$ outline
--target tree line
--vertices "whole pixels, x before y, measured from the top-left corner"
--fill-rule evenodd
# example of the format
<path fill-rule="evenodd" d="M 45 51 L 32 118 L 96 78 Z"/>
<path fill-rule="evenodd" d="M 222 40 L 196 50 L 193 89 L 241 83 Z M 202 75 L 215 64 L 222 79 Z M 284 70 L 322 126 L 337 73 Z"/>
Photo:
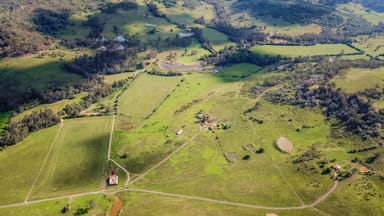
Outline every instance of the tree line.
<path fill-rule="evenodd" d="M 11 122 L 8 126 L 8 130 L 0 139 L 0 146 L 8 146 L 13 145 L 21 141 L 31 133 L 41 129 L 50 127 L 60 122 L 60 116 L 55 113 L 49 109 L 41 110 L 39 112 L 35 111 L 30 114 L 25 116 L 22 120 L 15 122 Z"/>

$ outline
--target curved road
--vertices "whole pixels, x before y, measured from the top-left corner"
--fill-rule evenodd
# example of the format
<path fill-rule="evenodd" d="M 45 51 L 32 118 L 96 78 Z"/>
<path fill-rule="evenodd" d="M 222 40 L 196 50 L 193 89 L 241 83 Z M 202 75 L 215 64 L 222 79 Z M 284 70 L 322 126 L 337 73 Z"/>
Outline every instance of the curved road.
<path fill-rule="evenodd" d="M 162 192 L 142 189 L 125 189 L 110 191 L 99 191 L 82 193 L 51 198 L 37 200 L 18 203 L 5 205 L 1 205 L 0 208 L 16 207 L 29 205 L 30 204 L 45 202 L 63 199 L 70 199 L 88 195 L 107 194 L 113 194 L 121 192 L 133 192 L 146 193 L 164 196 L 179 198 L 185 199 L 202 201 L 207 202 L 220 204 L 227 205 L 242 207 L 257 209 L 272 210 L 293 210 L 310 208 L 314 207 L 323 201 L 328 197 L 335 191 L 337 187 L 339 182 L 335 180 L 334 184 L 330 190 L 314 202 L 310 204 L 298 206 L 288 207 L 278 207 L 257 205 L 226 201 L 207 198 L 196 196 L 178 194 Z"/>

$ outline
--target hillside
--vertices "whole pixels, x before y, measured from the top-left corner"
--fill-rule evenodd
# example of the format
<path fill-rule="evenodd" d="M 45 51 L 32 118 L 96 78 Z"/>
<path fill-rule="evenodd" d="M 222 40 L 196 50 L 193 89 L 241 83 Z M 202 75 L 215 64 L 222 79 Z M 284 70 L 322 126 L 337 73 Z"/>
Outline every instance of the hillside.
<path fill-rule="evenodd" d="M 0 215 L 267 215 L 383 215 L 384 187 L 384 58 L 384 8 L 380 1 L 344 0 L 148 0 L 48 0 L 5 0 L 0 2 L 0 167 L 2 191 L 0 195 Z"/>

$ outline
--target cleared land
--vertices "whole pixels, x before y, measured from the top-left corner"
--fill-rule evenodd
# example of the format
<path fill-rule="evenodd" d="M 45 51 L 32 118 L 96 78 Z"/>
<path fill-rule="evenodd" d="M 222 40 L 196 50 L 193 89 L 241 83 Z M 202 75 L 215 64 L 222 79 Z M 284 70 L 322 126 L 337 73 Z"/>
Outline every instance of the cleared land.
<path fill-rule="evenodd" d="M 105 75 L 104 78 L 105 78 L 104 81 L 109 84 L 112 84 L 116 81 L 124 80 L 128 78 L 128 77 L 132 77 L 136 75 L 135 74 L 134 72 L 130 72 L 128 73 L 122 73 L 110 75 Z"/>
<path fill-rule="evenodd" d="M 19 202 L 22 202 L 27 194 L 43 162 L 45 156 L 48 152 L 51 145 L 56 135 L 59 126 L 54 126 L 54 127 L 37 132 L 32 134 L 23 141 L 14 146 L 9 147 L 0 153 L 0 171 L 3 175 L 0 179 L 1 190 L 0 197 L 0 203 L 3 204 Z"/>
<path fill-rule="evenodd" d="M 173 156 L 169 161 L 146 175 L 144 179 L 137 182 L 137 187 L 168 192 L 207 197 L 216 199 L 263 205 L 284 206 L 300 205 L 302 199 L 306 203 L 312 202 L 325 192 L 332 183 L 327 177 L 316 176 L 320 181 L 318 186 L 308 186 L 312 180 L 302 173 L 295 171 L 294 167 L 286 163 L 287 155 L 280 153 L 273 145 L 275 139 L 282 135 L 290 137 L 298 144 L 297 148 L 303 149 L 315 142 L 326 142 L 326 135 L 324 131 L 328 126 L 324 124 L 320 114 L 314 114 L 312 110 L 307 110 L 303 118 L 295 118 L 300 109 L 267 105 L 262 110 L 258 111 L 257 115 L 268 117 L 263 125 L 245 122 L 241 119 L 241 109 L 246 101 L 239 100 L 230 94 L 216 94 L 203 104 L 197 104 L 195 110 L 200 108 L 207 111 L 219 119 L 232 125 L 229 130 L 218 130 L 213 134 L 206 129 L 182 151 Z M 316 126 L 299 134 L 295 130 L 295 125 L 308 124 L 316 121 Z M 266 152 L 262 154 L 256 154 L 252 151 L 244 151 L 243 146 L 250 143 L 254 144 L 256 150 L 262 146 Z M 224 157 L 224 152 L 233 152 L 238 156 L 238 160 L 233 163 L 228 163 Z M 243 155 L 250 155 L 250 160 L 242 160 Z M 275 113 L 279 113 L 285 117 L 280 119 Z M 294 118 L 293 122 L 289 122 L 288 118 Z M 214 104 L 222 104 L 215 107 Z"/>
<path fill-rule="evenodd" d="M 319 44 L 312 46 L 286 46 L 264 45 L 258 45 L 251 48 L 252 51 L 258 53 L 270 55 L 280 55 L 288 57 L 310 56 L 325 55 L 330 55 L 349 54 L 356 53 L 357 51 L 343 44 Z"/>
<path fill-rule="evenodd" d="M 0 134 L 4 133 L 6 128 L 8 124 L 9 118 L 10 120 L 11 113 L 9 112 L 5 112 L 7 113 L 0 113 Z"/>
<path fill-rule="evenodd" d="M 223 68 L 223 70 L 217 75 L 223 78 L 223 80 L 227 81 L 239 81 L 240 79 L 249 77 L 253 75 L 257 75 L 261 69 L 262 68 L 258 66 L 253 64 L 242 63 L 244 64 L 237 64 L 227 67 Z"/>
<path fill-rule="evenodd" d="M 60 64 L 60 59 L 69 61 L 78 54 L 69 50 L 59 49 L 58 50 L 48 51 L 45 57 L 39 58 L 37 54 L 23 57 L 2 59 L 0 62 L 0 90 L 4 96 L 10 97 L 15 96 L 16 97 L 27 93 L 32 89 L 40 91 L 48 88 L 52 86 L 59 86 L 74 82 L 82 78 L 79 75 L 65 71 Z M 87 51 L 83 51 L 80 53 L 90 53 Z"/>
<path fill-rule="evenodd" d="M 372 56 L 378 56 L 384 54 L 384 35 L 374 35 L 372 36 L 360 36 L 356 38 L 356 42 L 353 43 L 354 46 L 360 49 L 366 51 L 364 52 Z M 378 57 L 381 58 L 383 57 Z"/>
<path fill-rule="evenodd" d="M 59 133 L 55 143 L 53 143 L 54 147 L 48 158 L 48 163 L 44 164 L 41 174 L 38 176 L 37 183 L 32 192 L 31 199 L 43 198 L 85 191 L 100 189 L 104 182 L 107 175 L 104 171 L 107 158 L 107 149 L 110 126 L 110 117 L 95 117 L 91 118 L 85 118 L 70 120 L 66 120 Z"/>
<path fill-rule="evenodd" d="M 89 195 L 75 198 L 67 199 L 61 199 L 27 205 L 26 206 L 5 208 L 0 208 L 0 215 L 17 216 L 26 216 L 24 215 L 34 216 L 51 215 L 49 216 L 70 215 L 75 215 L 76 212 L 80 212 L 79 209 L 88 209 L 88 215 L 107 215 L 112 204 L 110 196 L 102 195 Z M 65 214 L 61 212 L 65 206 L 69 206 L 69 211 Z"/>
<path fill-rule="evenodd" d="M 363 5 L 355 3 L 350 3 L 346 4 L 340 4 L 336 7 L 340 10 L 347 13 L 360 15 L 361 17 L 365 19 L 371 23 L 375 25 L 379 24 L 384 18 L 384 13 L 375 12 L 375 11 L 367 9 Z"/>
<path fill-rule="evenodd" d="M 362 90 L 370 88 L 374 88 L 377 86 L 380 88 L 384 87 L 384 68 L 379 68 L 377 69 L 353 69 L 349 70 L 344 74 L 340 75 L 336 77 L 332 80 L 337 86 L 342 88 L 342 89 L 348 93 L 355 93 Z"/>
<path fill-rule="evenodd" d="M 124 92 L 121 96 L 118 112 L 119 113 L 137 120 L 141 120 L 151 113 L 165 98 L 175 88 L 182 78 L 180 77 L 166 77 L 142 74 L 133 82 L 129 89 Z"/>

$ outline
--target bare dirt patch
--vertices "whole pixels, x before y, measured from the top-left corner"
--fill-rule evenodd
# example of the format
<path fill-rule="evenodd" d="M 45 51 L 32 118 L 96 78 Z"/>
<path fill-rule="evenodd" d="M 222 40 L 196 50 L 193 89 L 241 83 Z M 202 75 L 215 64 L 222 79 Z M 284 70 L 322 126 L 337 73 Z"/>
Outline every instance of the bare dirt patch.
<path fill-rule="evenodd" d="M 288 153 L 292 152 L 293 148 L 293 145 L 291 141 L 285 137 L 280 137 L 276 142 L 276 144 L 279 149 L 280 150 L 284 152 Z"/>
<path fill-rule="evenodd" d="M 112 216 L 118 216 L 121 211 L 123 208 L 123 201 L 117 196 L 114 197 L 114 202 L 109 215 Z"/>
<path fill-rule="evenodd" d="M 196 63 L 192 65 L 187 65 L 176 63 L 172 63 L 162 62 L 158 65 L 162 68 L 173 72 L 185 72 L 189 71 L 202 72 L 202 67 L 200 63 Z"/>

